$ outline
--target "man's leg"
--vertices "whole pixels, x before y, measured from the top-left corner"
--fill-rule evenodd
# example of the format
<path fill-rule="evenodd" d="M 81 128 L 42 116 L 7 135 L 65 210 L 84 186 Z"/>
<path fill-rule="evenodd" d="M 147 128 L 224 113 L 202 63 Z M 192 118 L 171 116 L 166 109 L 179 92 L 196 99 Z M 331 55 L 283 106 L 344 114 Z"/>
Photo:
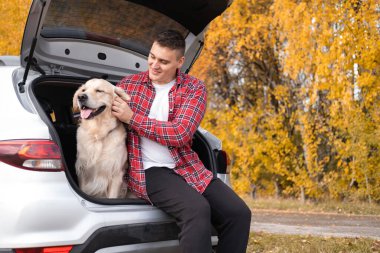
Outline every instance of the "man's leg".
<path fill-rule="evenodd" d="M 247 246 L 250 228 L 251 212 L 245 203 L 236 195 L 234 191 L 225 184 L 220 179 L 214 179 L 206 189 L 203 195 L 208 201 L 211 208 L 212 223 L 218 231 L 219 241 L 217 251 L 219 253 L 245 253 Z"/>
<path fill-rule="evenodd" d="M 178 175 L 171 169 L 158 167 L 154 167 L 145 171 L 147 192 L 150 199 L 153 204 L 175 218 L 178 225 L 181 231 L 179 235 L 181 253 L 207 253 L 211 252 L 211 218 L 210 207 L 206 199 L 194 189 L 190 187 L 182 177 Z"/>

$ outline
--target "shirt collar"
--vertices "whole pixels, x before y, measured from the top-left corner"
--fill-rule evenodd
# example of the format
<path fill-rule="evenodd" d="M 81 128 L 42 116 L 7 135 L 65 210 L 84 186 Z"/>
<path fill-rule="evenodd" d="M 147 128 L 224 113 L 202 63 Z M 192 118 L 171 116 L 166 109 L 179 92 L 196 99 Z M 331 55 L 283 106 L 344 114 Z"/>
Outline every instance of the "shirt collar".
<path fill-rule="evenodd" d="M 176 85 L 177 87 L 183 83 L 183 73 L 178 69 L 177 68 L 176 77 Z M 142 82 L 148 84 L 152 85 L 152 83 L 150 79 L 149 78 L 149 71 L 145 71 L 143 74 Z"/>
<path fill-rule="evenodd" d="M 184 78 L 183 74 L 178 68 L 177 71 L 176 76 L 177 74 L 176 81 L 176 86 L 178 87 L 179 85 L 183 84 Z"/>

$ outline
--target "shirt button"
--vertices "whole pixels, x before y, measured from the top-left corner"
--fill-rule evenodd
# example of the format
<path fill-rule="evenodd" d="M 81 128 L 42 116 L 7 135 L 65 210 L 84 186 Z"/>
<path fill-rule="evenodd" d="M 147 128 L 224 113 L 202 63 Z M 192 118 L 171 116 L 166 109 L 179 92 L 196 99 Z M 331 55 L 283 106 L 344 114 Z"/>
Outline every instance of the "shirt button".
<path fill-rule="evenodd" d="M 172 146 L 167 147 L 170 149 L 168 150 L 173 150 L 175 148 Z"/>

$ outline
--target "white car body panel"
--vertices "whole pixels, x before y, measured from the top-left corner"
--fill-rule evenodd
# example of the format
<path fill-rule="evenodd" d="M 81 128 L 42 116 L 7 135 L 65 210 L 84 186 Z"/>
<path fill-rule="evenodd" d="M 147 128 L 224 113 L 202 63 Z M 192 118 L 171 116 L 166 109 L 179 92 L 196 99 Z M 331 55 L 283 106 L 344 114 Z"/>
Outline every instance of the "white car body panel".
<path fill-rule="evenodd" d="M 37 114 L 30 113 L 21 105 L 20 101 L 15 92 L 12 79 L 12 74 L 18 67 L 0 67 L 0 75 L 2 79 L 0 87 L 0 94 L 8 94 L 5 96 L 1 96 L 0 103 L 0 113 L 1 117 L 0 132 L 0 140 L 21 139 L 50 139 L 48 129 L 46 125 Z"/>
<path fill-rule="evenodd" d="M 130 224 L 168 220 L 172 219 L 161 211 L 151 205 L 131 205 L 107 206 L 95 204 L 87 201 L 75 193 L 69 184 L 65 172 L 38 172 L 19 169 L 0 162 L 0 184 L 2 189 L 7 189 L 7 191 L 0 191 L 0 209 L 3 213 L 0 217 L 0 248 L 19 247 L 36 247 L 41 245 L 50 246 L 84 243 L 91 234 L 101 227 L 124 224 Z M 40 238 L 46 238 L 45 242 Z M 56 200 L 59 195 L 59 201 Z"/>

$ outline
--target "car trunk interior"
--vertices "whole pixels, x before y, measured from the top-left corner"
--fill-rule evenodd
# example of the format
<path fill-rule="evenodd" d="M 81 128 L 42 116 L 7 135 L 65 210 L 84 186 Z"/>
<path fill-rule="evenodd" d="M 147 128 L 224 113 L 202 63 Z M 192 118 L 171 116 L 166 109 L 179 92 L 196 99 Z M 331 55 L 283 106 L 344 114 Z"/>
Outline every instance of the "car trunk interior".
<path fill-rule="evenodd" d="M 32 92 L 38 105 L 36 109 L 41 110 L 41 117 L 49 126 L 51 136 L 61 146 L 66 166 L 66 173 L 71 184 L 81 195 L 89 197 L 79 190 L 77 176 L 75 172 L 76 148 L 76 133 L 78 125 L 78 121 L 79 115 L 73 113 L 72 108 L 72 99 L 75 92 L 81 84 L 83 84 L 87 79 L 64 77 L 41 77 L 32 82 Z M 204 136 L 197 131 L 193 138 L 192 148 L 198 155 L 206 167 L 213 169 L 213 152 Z M 126 200 L 106 200 L 106 203 L 119 203 Z M 146 203 L 144 200 L 130 200 L 135 203 Z"/>

